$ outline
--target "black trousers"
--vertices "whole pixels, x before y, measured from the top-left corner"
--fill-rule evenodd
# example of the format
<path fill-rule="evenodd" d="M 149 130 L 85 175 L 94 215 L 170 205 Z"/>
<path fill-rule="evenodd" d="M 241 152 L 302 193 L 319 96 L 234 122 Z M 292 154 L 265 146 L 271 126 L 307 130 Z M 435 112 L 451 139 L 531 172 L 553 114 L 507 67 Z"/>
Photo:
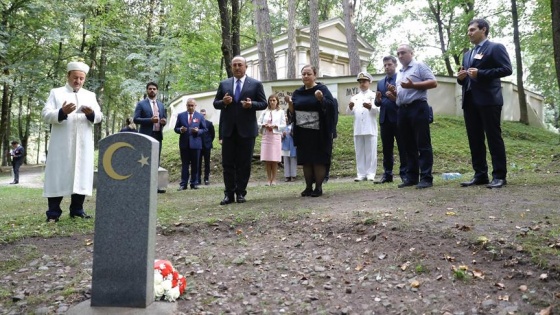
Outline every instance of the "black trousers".
<path fill-rule="evenodd" d="M 255 137 L 250 137 L 246 138 L 239 136 L 235 130 L 230 137 L 223 137 L 222 142 L 222 157 L 223 175 L 225 187 L 224 193 L 231 197 L 235 194 L 233 193 L 245 196 L 247 192 L 246 189 L 250 176 L 252 159 L 255 143 Z"/>
<path fill-rule="evenodd" d="M 198 166 L 200 151 L 199 149 L 180 148 L 180 153 L 182 165 L 180 186 L 186 186 L 190 183 L 191 187 L 199 184 L 198 180 L 199 176 L 198 174 L 199 164 Z M 188 170 L 190 165 L 190 171 Z"/>
<path fill-rule="evenodd" d="M 488 179 L 488 165 L 486 159 L 486 148 L 485 141 L 487 141 L 492 163 L 492 175 L 493 179 L 506 179 L 507 171 L 507 166 L 505 145 L 501 133 L 501 118 L 502 106 L 473 106 L 471 100 L 471 92 L 466 92 L 463 108 L 464 118 L 471 155 L 472 166 L 475 172 L 474 178 L 479 179 Z"/>
<path fill-rule="evenodd" d="M 201 151 L 200 156 L 198 167 L 198 182 L 202 184 L 202 178 L 203 176 L 205 182 L 209 180 L 210 168 L 211 148 L 207 149 L 203 148 Z M 202 170 L 202 164 L 204 161 L 204 170 Z"/>
<path fill-rule="evenodd" d="M 403 138 L 407 159 L 406 173 L 407 181 L 414 183 L 420 181 L 433 182 L 432 170 L 433 164 L 433 154 L 431 142 L 431 138 L 429 124 L 429 106 L 427 101 L 416 101 L 409 104 L 400 105 L 398 112 L 398 131 Z"/>
<path fill-rule="evenodd" d="M 399 155 L 400 164 L 399 171 L 399 175 L 404 182 L 406 175 L 406 152 L 403 140 L 398 131 L 398 126 L 397 122 L 390 122 L 386 121 L 380 125 L 380 131 L 382 143 L 383 162 L 384 176 L 393 177 L 394 157 L 394 144 L 396 140 Z"/>
<path fill-rule="evenodd" d="M 57 218 L 61 216 L 62 212 L 60 205 L 64 197 L 48 197 L 48 209 L 46 212 L 47 218 Z M 79 215 L 84 213 L 83 204 L 85 200 L 85 195 L 76 194 L 72 194 L 71 196 L 70 213 L 74 215 Z"/>

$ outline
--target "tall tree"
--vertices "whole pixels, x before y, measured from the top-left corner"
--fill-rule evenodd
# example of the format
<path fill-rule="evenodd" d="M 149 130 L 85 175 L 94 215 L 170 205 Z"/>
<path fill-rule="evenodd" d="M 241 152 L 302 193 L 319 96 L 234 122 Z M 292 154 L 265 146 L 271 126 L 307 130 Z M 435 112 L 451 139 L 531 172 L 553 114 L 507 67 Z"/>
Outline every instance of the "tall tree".
<path fill-rule="evenodd" d="M 556 78 L 560 87 L 560 1 L 555 0 L 551 2 L 551 9 L 552 31 L 552 35 L 554 55 L 554 60 L 556 72 Z"/>
<path fill-rule="evenodd" d="M 296 31 L 295 27 L 296 5 L 296 0 L 288 0 L 288 20 L 287 35 L 288 39 L 287 62 L 287 79 L 296 79 Z"/>
<path fill-rule="evenodd" d="M 346 37 L 348 48 L 350 72 L 351 75 L 356 75 L 361 71 L 360 59 L 358 51 L 358 46 L 357 35 L 355 27 L 353 22 L 354 14 L 356 7 L 356 0 L 343 0 L 343 7 L 344 21 L 346 32 Z"/>
<path fill-rule="evenodd" d="M 512 19 L 516 61 L 516 73 L 518 89 L 518 98 L 520 110 L 520 122 L 521 122 L 527 125 L 529 124 L 528 114 L 527 103 L 524 84 L 523 73 L 523 65 L 521 53 L 521 46 L 519 32 L 519 19 L 517 1 L 515 0 L 511 0 L 512 10 Z"/>
<path fill-rule="evenodd" d="M 273 42 L 273 35 L 271 29 L 270 15 L 267 0 L 253 0 L 255 12 L 255 16 L 257 23 L 257 42 L 262 42 L 262 48 L 264 51 L 265 58 L 262 60 L 263 67 L 266 63 L 266 75 L 260 79 L 269 81 L 277 79 L 275 56 Z"/>
<path fill-rule="evenodd" d="M 318 0 L 309 0 L 310 27 L 310 64 L 317 68 L 317 75 L 320 75 L 320 59 L 319 52 L 320 54 L 319 47 L 319 18 L 316 12 L 318 12 Z"/>

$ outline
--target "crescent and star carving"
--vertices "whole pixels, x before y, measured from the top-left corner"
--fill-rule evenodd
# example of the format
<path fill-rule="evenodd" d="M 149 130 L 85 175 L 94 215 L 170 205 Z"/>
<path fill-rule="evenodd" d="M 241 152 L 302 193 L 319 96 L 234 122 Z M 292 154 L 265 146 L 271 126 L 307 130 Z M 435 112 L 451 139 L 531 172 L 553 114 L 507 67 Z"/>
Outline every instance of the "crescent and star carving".
<path fill-rule="evenodd" d="M 103 167 L 107 175 L 111 178 L 117 180 L 124 180 L 132 176 L 132 174 L 122 175 L 115 171 L 112 165 L 112 159 L 114 154 L 118 149 L 123 148 L 128 148 L 135 149 L 131 144 L 124 142 L 116 142 L 108 147 L 103 156 Z M 144 154 L 141 154 L 141 158 L 137 162 L 141 164 L 142 167 L 149 165 L 148 161 L 148 157 L 145 157 Z"/>

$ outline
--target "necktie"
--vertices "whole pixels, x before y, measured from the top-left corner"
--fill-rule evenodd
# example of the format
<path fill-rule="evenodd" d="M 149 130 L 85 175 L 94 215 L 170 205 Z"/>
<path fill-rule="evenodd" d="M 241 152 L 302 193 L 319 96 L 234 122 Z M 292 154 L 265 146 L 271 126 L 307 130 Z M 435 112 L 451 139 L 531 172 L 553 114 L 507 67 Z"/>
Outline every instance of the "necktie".
<path fill-rule="evenodd" d="M 157 104 L 155 100 L 153 102 L 152 100 L 153 114 L 154 115 L 159 117 L 159 112 Z M 153 127 L 153 131 L 160 131 L 160 128 L 159 119 L 157 124 L 156 122 Z"/>
<path fill-rule="evenodd" d="M 192 122 L 192 113 L 189 113 L 189 117 L 188 122 L 189 126 Z"/>
<path fill-rule="evenodd" d="M 235 102 L 239 102 L 240 98 L 241 84 L 241 80 L 238 79 L 236 83 L 236 85 L 234 99 Z"/>
<path fill-rule="evenodd" d="M 478 45 L 476 45 L 471 52 L 471 53 L 468 66 L 471 67 L 473 63 L 474 59 L 474 57 L 477 53 L 480 46 Z"/>

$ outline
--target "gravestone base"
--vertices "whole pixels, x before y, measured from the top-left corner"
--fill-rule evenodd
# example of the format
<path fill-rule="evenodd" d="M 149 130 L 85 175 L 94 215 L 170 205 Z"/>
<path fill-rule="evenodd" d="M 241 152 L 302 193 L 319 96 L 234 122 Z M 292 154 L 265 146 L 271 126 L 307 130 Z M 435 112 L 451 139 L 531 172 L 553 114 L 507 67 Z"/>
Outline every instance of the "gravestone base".
<path fill-rule="evenodd" d="M 108 314 L 125 315 L 160 315 L 177 314 L 177 302 L 167 302 L 159 301 L 151 303 L 148 307 L 144 308 L 118 307 L 91 307 L 91 300 L 86 300 L 70 308 L 66 314 L 71 315 L 104 315 Z"/>

